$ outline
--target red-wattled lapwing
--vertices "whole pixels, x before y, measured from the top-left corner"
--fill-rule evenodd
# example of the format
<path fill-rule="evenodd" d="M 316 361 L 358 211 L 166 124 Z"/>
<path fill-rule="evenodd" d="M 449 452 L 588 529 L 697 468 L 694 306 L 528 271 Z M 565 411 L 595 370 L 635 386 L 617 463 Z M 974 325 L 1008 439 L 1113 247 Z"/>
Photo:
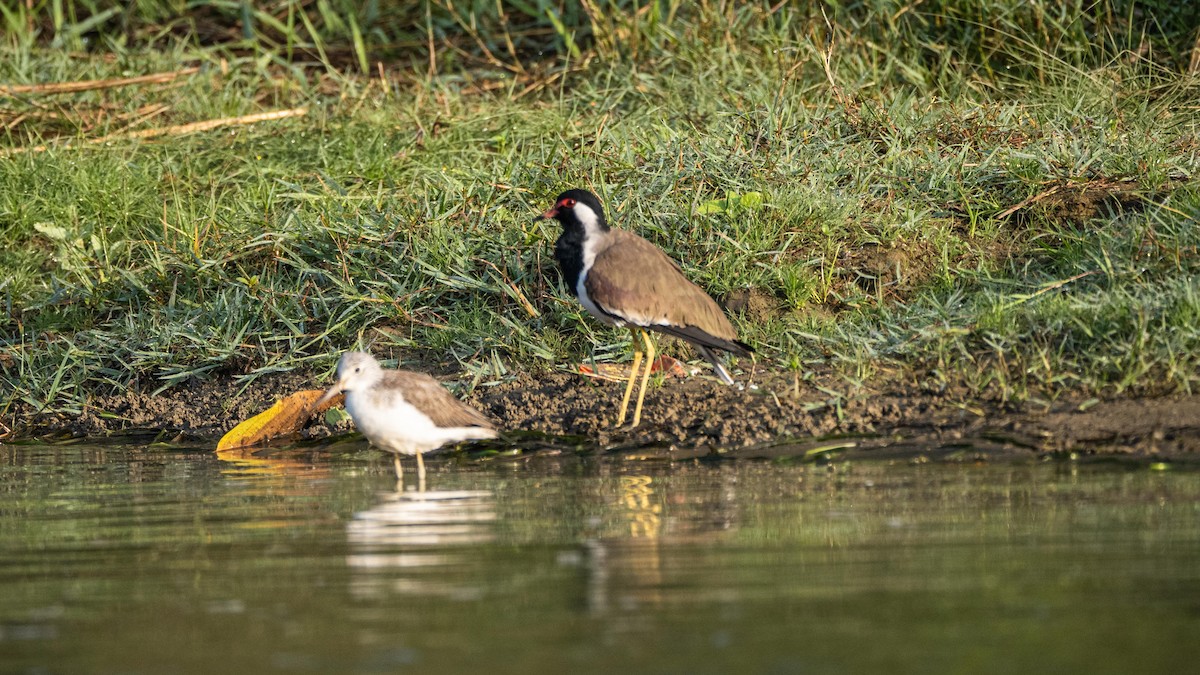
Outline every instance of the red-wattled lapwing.
<path fill-rule="evenodd" d="M 646 362 L 631 427 L 639 425 L 647 380 L 655 357 L 655 345 L 645 330 L 658 331 L 687 341 L 712 365 L 718 377 L 727 384 L 734 383 L 713 350 L 724 350 L 740 356 L 749 356 L 754 349 L 737 339 L 736 331 L 713 299 L 685 277 L 677 263 L 644 238 L 630 232 L 609 227 L 598 199 L 589 191 L 574 189 L 559 194 L 552 208 L 541 217 L 558 219 L 564 230 L 555 243 L 555 255 L 571 293 L 577 297 L 588 312 L 604 323 L 617 326 L 628 326 L 633 334 L 634 357 L 630 376 L 619 411 L 617 425 L 623 425 L 634 382 L 644 352 L 639 341 L 644 342 Z"/>
<path fill-rule="evenodd" d="M 424 489 L 425 473 L 422 454 L 445 445 L 470 440 L 494 438 L 498 435 L 493 425 L 483 414 L 458 400 L 429 375 L 401 370 L 384 370 L 372 355 L 362 352 L 347 352 L 340 358 L 337 368 L 337 381 L 314 405 L 319 405 L 340 393 L 345 392 L 345 407 L 357 427 L 374 445 L 395 454 L 394 465 L 398 481 L 402 480 L 401 454 L 417 456 L 419 487 Z"/>

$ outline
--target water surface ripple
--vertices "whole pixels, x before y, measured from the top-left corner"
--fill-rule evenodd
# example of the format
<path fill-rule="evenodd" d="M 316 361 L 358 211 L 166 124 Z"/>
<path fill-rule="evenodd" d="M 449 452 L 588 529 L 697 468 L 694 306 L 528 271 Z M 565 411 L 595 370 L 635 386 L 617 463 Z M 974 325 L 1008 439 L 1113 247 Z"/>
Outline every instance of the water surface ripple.
<path fill-rule="evenodd" d="M 856 462 L 825 466 L 742 461 L 674 463 L 539 457 L 527 463 L 433 460 L 427 495 L 395 492 L 389 464 L 363 451 L 312 449 L 217 455 L 204 448 L 79 444 L 0 446 L 0 671 L 21 673 L 392 672 L 613 672 L 970 672 L 1190 672 L 1200 657 L 1200 477 L 1189 472 L 1059 464 L 911 465 L 905 462 Z"/>

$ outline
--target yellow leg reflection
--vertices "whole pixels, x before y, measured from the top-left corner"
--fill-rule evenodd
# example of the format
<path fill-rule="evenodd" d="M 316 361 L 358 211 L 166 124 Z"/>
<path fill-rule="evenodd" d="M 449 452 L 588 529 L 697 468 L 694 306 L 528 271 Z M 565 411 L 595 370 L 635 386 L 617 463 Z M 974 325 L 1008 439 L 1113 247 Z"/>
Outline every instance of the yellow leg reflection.
<path fill-rule="evenodd" d="M 645 475 L 621 476 L 621 491 L 629 527 L 629 540 L 613 550 L 620 555 L 614 555 L 612 562 L 618 575 L 627 575 L 632 588 L 637 588 L 636 597 L 639 602 L 658 606 L 663 600 L 660 590 L 663 586 L 663 575 L 660 538 L 663 533 L 663 507 L 652 478 Z"/>
<path fill-rule="evenodd" d="M 623 502 L 628 512 L 631 538 L 657 539 L 660 533 L 661 523 L 662 505 L 655 500 L 651 476 L 623 476 L 621 480 Z"/>

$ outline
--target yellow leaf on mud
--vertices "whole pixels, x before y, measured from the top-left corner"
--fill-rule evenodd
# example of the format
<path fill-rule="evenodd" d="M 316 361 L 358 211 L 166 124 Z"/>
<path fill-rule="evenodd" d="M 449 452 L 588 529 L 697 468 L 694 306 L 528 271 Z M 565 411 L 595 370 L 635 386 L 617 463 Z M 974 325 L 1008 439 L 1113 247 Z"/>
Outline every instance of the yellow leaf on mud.
<path fill-rule="evenodd" d="M 320 390 L 303 390 L 278 400 L 271 408 L 240 423 L 222 437 L 217 446 L 217 451 L 248 447 L 262 444 L 272 439 L 298 432 L 313 415 L 321 413 L 333 406 L 343 404 L 344 397 L 339 395 L 318 407 L 314 408 L 313 404 L 325 393 Z"/>

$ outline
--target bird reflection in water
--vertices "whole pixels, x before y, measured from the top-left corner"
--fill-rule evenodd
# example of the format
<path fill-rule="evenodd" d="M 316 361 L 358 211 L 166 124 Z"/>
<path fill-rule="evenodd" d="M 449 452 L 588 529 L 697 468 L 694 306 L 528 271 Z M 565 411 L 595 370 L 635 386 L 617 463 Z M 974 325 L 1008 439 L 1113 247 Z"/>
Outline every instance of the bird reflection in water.
<path fill-rule="evenodd" d="M 381 503 L 369 509 L 356 513 L 347 527 L 347 538 L 352 552 L 347 556 L 347 566 L 356 572 L 350 589 L 358 597 L 377 598 L 392 594 L 442 596 L 458 599 L 471 599 L 481 595 L 483 589 L 466 582 L 449 581 L 438 571 L 450 566 L 469 565 L 471 547 L 493 541 L 496 516 L 494 496 L 490 491 L 433 491 L 383 494 Z"/>
<path fill-rule="evenodd" d="M 660 590 L 663 582 L 660 539 L 663 512 L 660 495 L 656 495 L 653 478 L 646 475 L 620 476 L 619 483 L 618 512 L 628 528 L 627 536 L 592 538 L 584 542 L 585 562 L 588 573 L 587 605 L 592 614 L 606 614 L 611 608 L 609 599 L 615 599 L 622 610 L 632 610 L 646 604 L 657 606 L 662 602 Z M 624 589 L 613 598 L 613 575 L 619 579 L 614 587 Z"/>
<path fill-rule="evenodd" d="M 622 498 L 629 523 L 631 539 L 657 539 L 660 533 L 662 518 L 662 505 L 656 501 L 653 488 L 653 480 L 650 476 L 637 475 L 620 477 Z"/>
<path fill-rule="evenodd" d="M 583 541 L 579 557 L 573 561 L 569 554 L 560 560 L 565 564 L 579 564 L 587 574 L 586 605 L 590 615 L 623 615 L 624 621 L 612 625 L 619 630 L 636 630 L 647 616 L 642 609 L 664 605 L 685 596 L 679 592 L 680 577 L 690 566 L 688 550 L 692 547 L 726 536 L 735 529 L 738 520 L 735 483 L 720 472 L 699 472 L 706 484 L 700 487 L 689 481 L 685 469 L 666 481 L 644 474 L 619 476 L 616 495 L 609 491 L 605 498 L 612 506 L 614 519 L 597 523 L 598 530 Z"/>

